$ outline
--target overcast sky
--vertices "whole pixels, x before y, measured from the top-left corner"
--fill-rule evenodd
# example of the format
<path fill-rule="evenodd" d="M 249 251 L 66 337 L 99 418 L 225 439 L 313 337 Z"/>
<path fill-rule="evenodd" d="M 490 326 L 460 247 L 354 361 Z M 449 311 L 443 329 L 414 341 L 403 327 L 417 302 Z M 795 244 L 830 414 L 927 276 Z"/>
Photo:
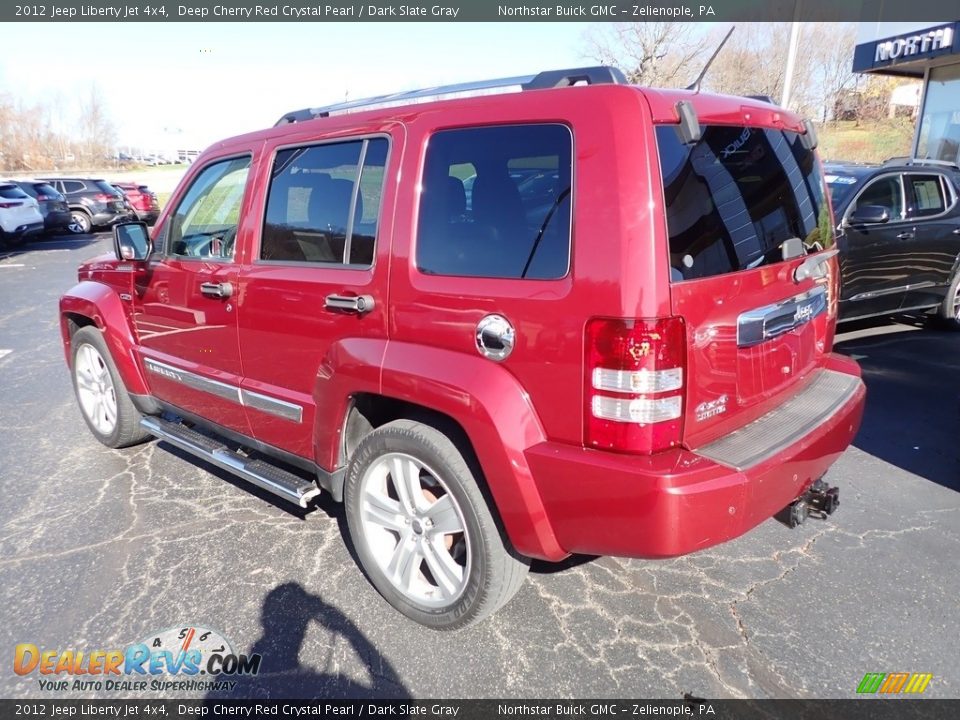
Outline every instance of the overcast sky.
<path fill-rule="evenodd" d="M 217 139 L 271 125 L 288 110 L 340 101 L 347 92 L 354 98 L 446 83 L 534 73 L 540 70 L 589 64 L 583 35 L 587 24 L 569 23 L 303 23 L 54 23 L 6 25 L 0 55 L 0 91 L 7 90 L 27 101 L 49 98 L 59 91 L 68 106 L 89 93 L 90 82 L 96 81 L 117 128 L 119 143 L 202 148 Z"/>

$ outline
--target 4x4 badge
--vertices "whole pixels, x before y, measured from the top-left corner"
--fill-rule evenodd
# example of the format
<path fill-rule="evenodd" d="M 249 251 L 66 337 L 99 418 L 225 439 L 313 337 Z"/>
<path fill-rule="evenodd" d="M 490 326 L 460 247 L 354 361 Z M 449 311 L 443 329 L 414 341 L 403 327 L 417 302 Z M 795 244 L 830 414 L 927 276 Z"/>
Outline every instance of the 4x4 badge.
<path fill-rule="evenodd" d="M 715 416 L 725 413 L 727 409 L 727 404 L 728 396 L 725 394 L 712 401 L 707 401 L 699 404 L 695 409 L 696 421 L 701 422 Z"/>

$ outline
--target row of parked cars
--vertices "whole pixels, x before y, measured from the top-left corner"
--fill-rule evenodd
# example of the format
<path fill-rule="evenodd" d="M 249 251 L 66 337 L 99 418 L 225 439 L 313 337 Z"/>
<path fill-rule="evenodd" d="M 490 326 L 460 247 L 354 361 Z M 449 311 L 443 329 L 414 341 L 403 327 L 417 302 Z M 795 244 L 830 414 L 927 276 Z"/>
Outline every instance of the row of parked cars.
<path fill-rule="evenodd" d="M 109 227 L 124 221 L 137 220 L 151 224 L 156 221 L 159 214 L 158 198 L 147 186 L 132 182 L 108 182 L 102 179 L 71 177 L 42 178 L 11 180 L 0 180 L 0 246 L 16 246 L 35 236 L 68 232 L 80 234 L 87 233 L 98 227 Z"/>

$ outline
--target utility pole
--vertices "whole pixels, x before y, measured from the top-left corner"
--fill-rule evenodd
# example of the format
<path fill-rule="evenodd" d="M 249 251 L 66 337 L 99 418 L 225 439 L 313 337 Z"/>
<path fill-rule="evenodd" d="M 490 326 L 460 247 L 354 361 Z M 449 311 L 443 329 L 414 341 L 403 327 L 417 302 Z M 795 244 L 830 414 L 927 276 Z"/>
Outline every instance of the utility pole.
<path fill-rule="evenodd" d="M 796 0 L 794 20 L 791 24 L 791 29 L 783 91 L 780 105 L 788 109 L 790 102 L 799 36 L 800 27 L 801 23 L 799 22 L 800 14 L 801 0 Z"/>

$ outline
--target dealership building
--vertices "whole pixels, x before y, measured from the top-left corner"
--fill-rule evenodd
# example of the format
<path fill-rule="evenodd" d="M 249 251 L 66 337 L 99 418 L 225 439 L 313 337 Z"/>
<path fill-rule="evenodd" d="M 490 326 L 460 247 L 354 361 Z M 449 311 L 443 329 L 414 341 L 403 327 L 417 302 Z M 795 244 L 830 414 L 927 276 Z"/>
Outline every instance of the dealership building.
<path fill-rule="evenodd" d="M 891 23 L 885 22 L 861 23 L 854 55 L 853 71 L 863 73 L 872 73 L 914 77 L 923 81 L 920 110 L 913 145 L 913 156 L 918 159 L 946 162 L 960 165 L 960 21 L 946 23 Z"/>

